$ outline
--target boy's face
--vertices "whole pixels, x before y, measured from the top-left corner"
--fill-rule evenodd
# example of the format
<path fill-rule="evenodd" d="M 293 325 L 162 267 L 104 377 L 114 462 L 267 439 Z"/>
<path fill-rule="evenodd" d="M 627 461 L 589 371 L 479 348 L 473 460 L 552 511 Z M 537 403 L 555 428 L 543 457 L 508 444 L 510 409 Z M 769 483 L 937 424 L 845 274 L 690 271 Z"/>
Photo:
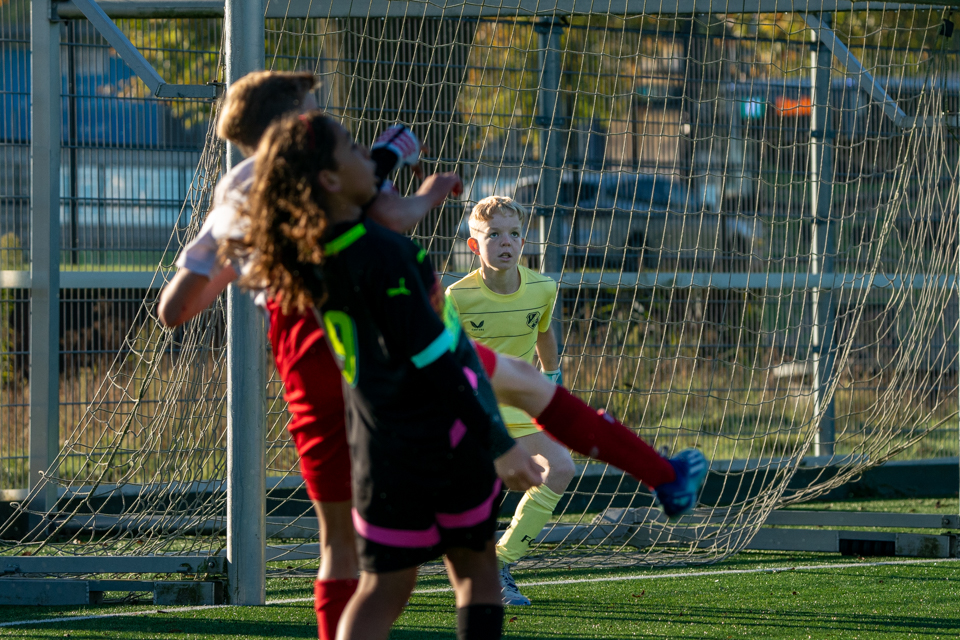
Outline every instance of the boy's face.
<path fill-rule="evenodd" d="M 330 188 L 350 203 L 357 205 L 363 205 L 370 201 L 377 193 L 375 170 L 375 164 L 370 158 L 369 150 L 365 146 L 357 144 L 347 130 L 341 124 L 336 124 L 336 146 L 334 152 L 334 157 L 337 163 L 337 171 L 329 172 L 335 180 L 335 188 Z"/>
<path fill-rule="evenodd" d="M 503 213 L 499 211 L 493 215 L 489 221 L 479 221 L 475 224 L 468 242 L 471 251 L 480 257 L 481 261 L 486 267 L 498 270 L 509 270 L 517 267 L 525 241 L 522 237 L 521 222 L 516 215 Z"/>

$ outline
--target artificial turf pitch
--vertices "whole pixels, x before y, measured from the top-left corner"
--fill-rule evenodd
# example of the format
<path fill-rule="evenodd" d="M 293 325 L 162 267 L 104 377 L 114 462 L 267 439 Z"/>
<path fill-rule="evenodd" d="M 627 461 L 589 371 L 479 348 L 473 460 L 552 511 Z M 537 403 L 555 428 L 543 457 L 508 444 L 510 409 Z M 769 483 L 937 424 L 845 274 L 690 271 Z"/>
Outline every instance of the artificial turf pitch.
<path fill-rule="evenodd" d="M 779 639 L 834 638 L 954 638 L 960 636 L 960 611 L 957 607 L 960 563 L 948 560 L 919 564 L 841 567 L 894 559 L 857 559 L 824 554 L 743 553 L 729 560 L 707 567 L 661 569 L 623 568 L 596 570 L 537 570 L 535 576 L 517 574 L 518 582 L 555 582 L 523 588 L 535 606 L 507 608 L 504 638 L 545 638 L 571 640 L 585 638 L 775 638 Z M 0 623 L 145 610 L 147 615 L 106 617 L 0 627 L 0 637 L 140 640 L 201 638 L 274 640 L 315 637 L 315 621 L 310 602 L 275 602 L 310 597 L 313 586 L 310 579 L 270 580 L 267 599 L 275 603 L 264 607 L 229 607 L 187 610 L 134 606 L 0 608 Z M 442 576 L 425 576 L 390 637 L 394 640 L 435 640 L 455 638 L 454 600 Z M 759 573 L 729 573 L 764 568 Z"/>
<path fill-rule="evenodd" d="M 835 554 L 743 552 L 714 565 L 654 569 L 641 566 L 597 569 L 540 569 L 514 572 L 523 592 L 533 600 L 534 607 L 507 607 L 504 637 L 520 639 L 654 638 L 667 640 L 700 638 L 845 639 L 960 638 L 960 560 L 916 561 L 903 558 L 855 558 Z M 188 610 L 147 605 L 109 605 L 90 607 L 0 607 L 0 638 L 52 638 L 138 640 L 151 639 L 281 640 L 316 637 L 311 578 L 280 578 L 267 581 L 267 607 L 225 607 Z M 421 576 L 417 590 L 391 635 L 391 640 L 435 640 L 455 638 L 454 598 L 443 575 Z M 957 512 L 957 498 L 942 501 L 929 500 L 848 502 L 816 507 L 850 510 Z M 25 624 L 21 621 L 50 619 L 49 623 Z M 57 618 L 101 616 L 87 619 L 53 620 Z M 140 611 L 143 615 L 122 615 Z"/>

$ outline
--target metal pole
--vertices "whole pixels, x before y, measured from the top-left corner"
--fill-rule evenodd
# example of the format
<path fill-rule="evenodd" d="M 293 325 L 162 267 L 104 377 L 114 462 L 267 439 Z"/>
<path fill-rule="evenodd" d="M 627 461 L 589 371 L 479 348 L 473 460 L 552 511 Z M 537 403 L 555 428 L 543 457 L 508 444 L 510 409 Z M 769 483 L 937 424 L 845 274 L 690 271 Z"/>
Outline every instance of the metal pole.
<path fill-rule="evenodd" d="M 836 311 L 835 289 L 821 287 L 822 280 L 832 280 L 836 240 L 832 220 L 832 194 L 835 132 L 832 126 L 829 111 L 832 60 L 832 53 L 820 40 L 815 29 L 812 33 L 813 46 L 811 56 L 812 68 L 811 83 L 812 105 L 810 131 L 809 176 L 812 222 L 810 268 L 814 283 L 811 294 L 812 336 L 811 334 L 815 411 L 821 418 L 814 444 L 814 455 L 833 455 L 835 439 L 835 407 L 829 389 L 833 382 L 835 363 L 834 334 Z M 822 16 L 822 25 L 829 27 L 829 16 Z"/>
<path fill-rule="evenodd" d="M 228 352 L 227 399 L 227 529 L 228 601 L 235 605 L 265 605 L 265 499 L 266 387 L 265 336 L 262 316 L 247 293 L 232 285 L 227 291 L 227 346 Z M 263 69 L 265 43 L 263 0 L 226 0 L 224 21 L 227 87 L 251 71 Z M 233 167 L 244 159 L 239 150 L 231 144 L 227 151 L 227 168 Z"/>
<path fill-rule="evenodd" d="M 559 274 L 562 268 L 563 223 L 566 219 L 565 212 L 557 206 L 562 203 L 559 198 L 564 158 L 563 137 L 560 130 L 563 120 L 560 111 L 562 102 L 559 98 L 562 76 L 562 59 L 560 40 L 562 33 L 562 24 L 559 19 L 549 18 L 538 23 L 535 27 L 539 37 L 538 57 L 540 76 L 540 84 L 538 92 L 538 112 L 536 123 L 541 132 L 540 139 L 542 166 L 537 198 L 540 216 L 541 272 Z"/>
<path fill-rule="evenodd" d="M 59 292 L 60 209 L 61 78 L 60 63 L 60 22 L 51 19 L 51 0 L 34 0 L 31 4 L 31 233 L 30 364 L 29 482 L 31 491 L 36 491 L 29 506 L 31 510 L 46 511 L 53 508 L 57 496 L 55 483 L 48 482 L 41 487 L 42 477 L 56 458 L 59 447 Z"/>
<path fill-rule="evenodd" d="M 74 265 L 78 264 L 78 223 L 78 175 L 77 156 L 78 134 L 77 109 L 77 92 L 75 54 L 76 46 L 79 42 L 77 25 L 77 21 L 71 21 L 66 24 L 67 44 L 68 80 L 68 131 L 69 153 L 69 172 L 70 180 L 69 184 L 70 230 L 70 263 Z"/>

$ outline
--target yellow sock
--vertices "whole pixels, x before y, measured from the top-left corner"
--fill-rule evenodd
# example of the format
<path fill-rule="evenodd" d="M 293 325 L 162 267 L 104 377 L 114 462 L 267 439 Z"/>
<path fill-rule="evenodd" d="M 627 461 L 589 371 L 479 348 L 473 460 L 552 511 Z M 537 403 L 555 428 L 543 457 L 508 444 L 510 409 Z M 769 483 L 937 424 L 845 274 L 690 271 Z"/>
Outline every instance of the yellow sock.
<path fill-rule="evenodd" d="M 500 539 L 496 549 L 498 560 L 503 564 L 515 562 L 525 555 L 533 544 L 535 539 L 549 520 L 562 496 L 544 485 L 528 489 L 522 498 L 516 510 L 509 527 Z"/>

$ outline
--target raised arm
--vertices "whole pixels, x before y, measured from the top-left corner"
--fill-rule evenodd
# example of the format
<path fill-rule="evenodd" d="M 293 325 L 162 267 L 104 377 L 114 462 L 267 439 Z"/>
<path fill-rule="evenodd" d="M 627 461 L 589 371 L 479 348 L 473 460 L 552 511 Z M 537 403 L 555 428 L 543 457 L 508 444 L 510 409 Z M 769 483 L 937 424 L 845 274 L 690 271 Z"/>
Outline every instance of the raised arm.
<path fill-rule="evenodd" d="M 212 278 L 196 273 L 181 267 L 170 282 L 161 291 L 158 307 L 158 316 L 162 324 L 167 327 L 176 327 L 188 321 L 208 307 L 226 287 L 238 277 L 232 266 L 228 265 L 218 271 Z"/>
<path fill-rule="evenodd" d="M 223 264 L 218 254 L 221 239 L 243 233 L 243 226 L 236 214 L 237 201 L 232 200 L 213 206 L 196 237 L 184 247 L 176 262 L 179 269 L 169 284 L 161 291 L 158 312 L 159 319 L 166 327 L 176 327 L 197 315 L 213 302 L 216 298 L 238 275 L 231 265 Z"/>
<path fill-rule="evenodd" d="M 459 195 L 462 191 L 462 183 L 460 177 L 454 172 L 428 175 L 414 195 L 405 197 L 393 190 L 383 190 L 370 206 L 367 215 L 379 224 L 401 234 L 411 229 L 432 209 L 442 204 L 449 195 Z"/>

